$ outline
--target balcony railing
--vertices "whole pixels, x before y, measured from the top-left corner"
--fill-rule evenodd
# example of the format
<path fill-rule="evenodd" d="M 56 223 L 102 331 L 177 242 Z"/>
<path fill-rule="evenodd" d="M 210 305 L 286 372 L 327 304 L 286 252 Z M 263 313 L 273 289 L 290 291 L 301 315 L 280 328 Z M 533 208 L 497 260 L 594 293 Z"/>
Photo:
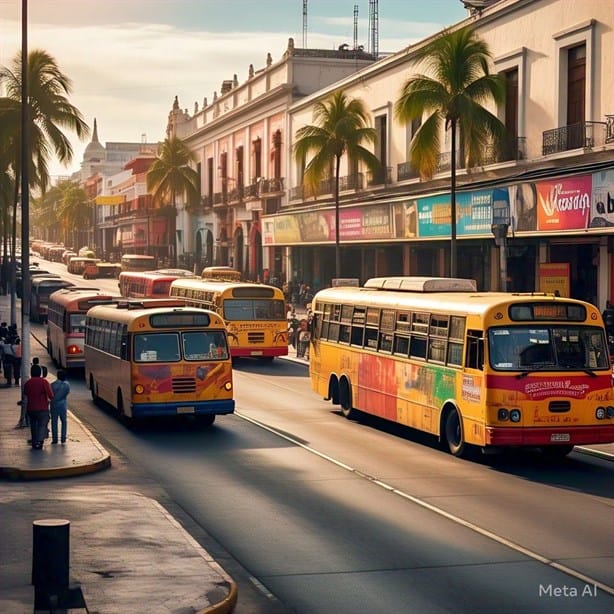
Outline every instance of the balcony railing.
<path fill-rule="evenodd" d="M 569 125 L 543 132 L 543 137 L 542 154 L 546 155 L 583 148 L 591 148 L 602 145 L 606 142 L 607 124 L 606 122 L 587 121 Z"/>
<path fill-rule="evenodd" d="M 605 142 L 609 144 L 610 143 L 614 143 L 614 115 L 606 115 L 606 131 Z"/>
<path fill-rule="evenodd" d="M 526 159 L 526 137 L 509 137 L 496 144 L 491 144 L 487 145 L 484 151 L 482 161 L 482 165 L 494 164 L 503 162 L 523 160 Z"/>
<path fill-rule="evenodd" d="M 403 181 L 417 178 L 420 176 L 418 170 L 413 167 L 409 161 L 407 161 L 397 165 L 397 181 Z"/>
<path fill-rule="evenodd" d="M 262 179 L 260 183 L 260 194 L 276 194 L 283 193 L 284 189 L 284 178 L 273 178 L 271 179 Z"/>
<path fill-rule="evenodd" d="M 367 184 L 369 187 L 385 185 L 390 185 L 392 182 L 392 167 L 384 167 L 375 171 L 367 171 Z"/>
<path fill-rule="evenodd" d="M 340 177 L 339 187 L 340 191 L 359 190 L 363 189 L 364 181 L 364 177 L 363 173 L 355 173 L 350 175 Z"/>

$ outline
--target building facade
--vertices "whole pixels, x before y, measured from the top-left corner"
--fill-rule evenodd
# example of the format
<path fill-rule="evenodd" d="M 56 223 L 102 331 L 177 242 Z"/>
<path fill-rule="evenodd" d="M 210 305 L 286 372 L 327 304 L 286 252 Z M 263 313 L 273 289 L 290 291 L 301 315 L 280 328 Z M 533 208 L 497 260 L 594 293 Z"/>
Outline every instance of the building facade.
<path fill-rule="evenodd" d="M 458 276 L 476 278 L 481 289 L 505 289 L 515 291 L 554 290 L 604 306 L 612 296 L 612 252 L 614 248 L 614 108 L 610 95 L 614 81 L 614 14 L 609 0 L 587 0 L 581 3 L 544 0 L 498 0 L 455 26 L 473 25 L 494 56 L 491 70 L 503 74 L 507 85 L 505 105 L 491 109 L 507 127 L 509 139 L 505 147 L 489 152 L 490 160 L 479 168 L 457 169 Z M 441 134 L 443 149 L 439 172 L 429 181 L 421 180 L 409 162 L 408 148 L 416 126 L 401 125 L 393 110 L 403 82 L 424 70 L 415 57 L 430 38 L 381 60 L 359 72 L 294 103 L 288 111 L 290 135 L 313 121 L 313 106 L 340 88 L 351 98 L 361 98 L 369 110 L 378 135 L 375 151 L 385 171 L 377 178 L 343 160 L 340 224 L 343 277 L 367 278 L 378 275 L 449 275 L 450 224 L 450 134 Z M 334 274 L 334 201 L 330 181 L 324 181 L 317 195 L 307 195 L 301 183 L 302 167 L 288 155 L 287 181 L 290 187 L 280 213 L 262 215 L 264 245 L 290 250 L 288 276 L 320 285 L 328 285 Z"/>
<path fill-rule="evenodd" d="M 288 110 L 294 102 L 372 64 L 375 58 L 361 48 L 330 50 L 296 49 L 291 38 L 287 47 L 280 61 L 274 62 L 269 54 L 264 68 L 256 70 L 250 65 L 246 82 L 239 83 L 237 76 L 222 83 L 220 94 L 215 93 L 211 103 L 205 99 L 201 109 L 196 103 L 192 114 L 180 109 L 176 98 L 168 120 L 167 135 L 180 137 L 195 153 L 201 178 L 202 203 L 198 211 L 189 211 L 179 203 L 177 215 L 177 251 L 187 259 L 193 258 L 203 267 L 209 265 L 230 265 L 241 271 L 246 278 L 280 280 L 287 267 L 289 249 L 282 245 L 274 246 L 262 244 L 262 217 L 280 212 L 287 202 L 287 189 L 285 172 L 289 165 L 292 135 L 288 131 Z"/>

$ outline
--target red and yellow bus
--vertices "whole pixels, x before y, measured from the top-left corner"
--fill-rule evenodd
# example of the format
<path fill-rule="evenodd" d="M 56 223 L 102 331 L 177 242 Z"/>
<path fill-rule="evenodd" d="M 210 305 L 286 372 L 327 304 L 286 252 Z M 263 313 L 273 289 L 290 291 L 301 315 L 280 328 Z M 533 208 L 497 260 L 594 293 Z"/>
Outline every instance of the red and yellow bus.
<path fill-rule="evenodd" d="M 270 360 L 288 353 L 288 337 L 284 295 L 280 289 L 272 286 L 246 282 L 230 282 L 219 280 L 191 279 L 176 279 L 171 283 L 170 297 L 185 300 L 187 305 L 213 310 L 223 318 L 227 327 L 230 349 L 233 358 L 252 357 Z"/>
<path fill-rule="evenodd" d="M 104 401 L 112 406 L 125 421 L 148 417 L 191 416 L 206 425 L 212 424 L 217 416 L 234 412 L 232 365 L 224 322 L 218 315 L 211 311 L 184 307 L 181 301 L 163 300 L 121 300 L 114 305 L 92 307 L 86 314 L 85 353 L 85 377 L 94 402 Z"/>
<path fill-rule="evenodd" d="M 460 456 L 477 447 L 486 452 L 509 447 L 534 447 L 553 457 L 564 457 L 576 445 L 614 442 L 614 392 L 606 335 L 601 315 L 595 306 L 576 300 L 539 293 L 525 294 L 478 292 L 472 279 L 394 277 L 369 279 L 362 288 L 332 288 L 319 291 L 312 302 L 313 316 L 310 353 L 310 375 L 313 390 L 340 407 L 348 419 L 363 411 L 435 435 L 452 454 Z"/>
<path fill-rule="evenodd" d="M 47 352 L 55 364 L 64 369 L 83 368 L 85 364 L 84 353 L 85 319 L 87 312 L 92 306 L 116 300 L 120 297 L 94 289 L 88 290 L 76 287 L 70 287 L 55 291 L 49 296 L 48 313 L 47 340 Z"/>
<path fill-rule="evenodd" d="M 181 269 L 166 269 L 164 270 L 138 272 L 134 271 L 120 273 L 118 282 L 120 294 L 125 297 L 138 298 L 155 298 L 168 297 L 171 284 L 175 279 L 189 277 L 195 277 L 190 271 Z"/>

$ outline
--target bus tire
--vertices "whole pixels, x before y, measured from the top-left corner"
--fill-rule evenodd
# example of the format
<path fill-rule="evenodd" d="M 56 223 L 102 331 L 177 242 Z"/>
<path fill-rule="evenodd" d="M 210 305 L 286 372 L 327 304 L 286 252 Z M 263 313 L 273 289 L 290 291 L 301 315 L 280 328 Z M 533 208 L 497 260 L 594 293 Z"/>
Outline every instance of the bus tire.
<path fill-rule="evenodd" d="M 552 445 L 542 446 L 540 449 L 543 456 L 549 460 L 558 461 L 556 460 L 561 460 L 564 458 L 573 450 L 574 446 L 570 444 L 566 445 Z"/>
<path fill-rule="evenodd" d="M 341 379 L 339 386 L 339 403 L 343 416 L 350 420 L 356 418 L 357 412 L 352 406 L 352 402 L 351 387 L 349 381 L 345 377 Z"/>
<path fill-rule="evenodd" d="M 117 395 L 117 399 L 116 408 L 117 414 L 121 422 L 128 426 L 133 425 L 133 418 L 126 415 L 124 406 L 123 397 L 121 390 L 118 390 Z"/>
<path fill-rule="evenodd" d="M 467 450 L 467 446 L 464 442 L 460 417 L 458 411 L 455 409 L 450 409 L 445 416 L 443 426 L 443 440 L 449 452 L 456 457 L 461 457 L 465 455 Z"/>
<path fill-rule="evenodd" d="M 204 415 L 200 415 L 197 419 L 197 423 L 201 426 L 205 427 L 209 427 L 213 425 L 215 421 L 216 415 L 214 414 L 206 414 Z"/>
<path fill-rule="evenodd" d="M 92 400 L 97 405 L 100 399 L 97 393 L 96 386 L 94 379 L 92 375 L 90 375 L 89 384 L 90 392 Z"/>

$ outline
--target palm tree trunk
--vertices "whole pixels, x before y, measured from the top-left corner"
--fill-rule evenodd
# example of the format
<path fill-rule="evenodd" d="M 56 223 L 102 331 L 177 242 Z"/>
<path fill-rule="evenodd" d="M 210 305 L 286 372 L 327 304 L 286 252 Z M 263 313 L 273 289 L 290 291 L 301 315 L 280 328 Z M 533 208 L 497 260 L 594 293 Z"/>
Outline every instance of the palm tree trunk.
<path fill-rule="evenodd" d="M 335 270 L 336 278 L 341 278 L 341 260 L 340 237 L 340 222 L 339 199 L 339 189 L 340 179 L 339 175 L 340 171 L 340 156 L 336 156 L 335 181 L 335 187 L 334 191 L 335 205 Z"/>
<path fill-rule="evenodd" d="M 457 221 L 456 212 L 456 130 L 457 120 L 451 119 L 451 150 L 451 200 L 450 204 L 451 226 L 450 259 L 450 277 L 457 277 L 457 248 L 456 225 Z"/>

